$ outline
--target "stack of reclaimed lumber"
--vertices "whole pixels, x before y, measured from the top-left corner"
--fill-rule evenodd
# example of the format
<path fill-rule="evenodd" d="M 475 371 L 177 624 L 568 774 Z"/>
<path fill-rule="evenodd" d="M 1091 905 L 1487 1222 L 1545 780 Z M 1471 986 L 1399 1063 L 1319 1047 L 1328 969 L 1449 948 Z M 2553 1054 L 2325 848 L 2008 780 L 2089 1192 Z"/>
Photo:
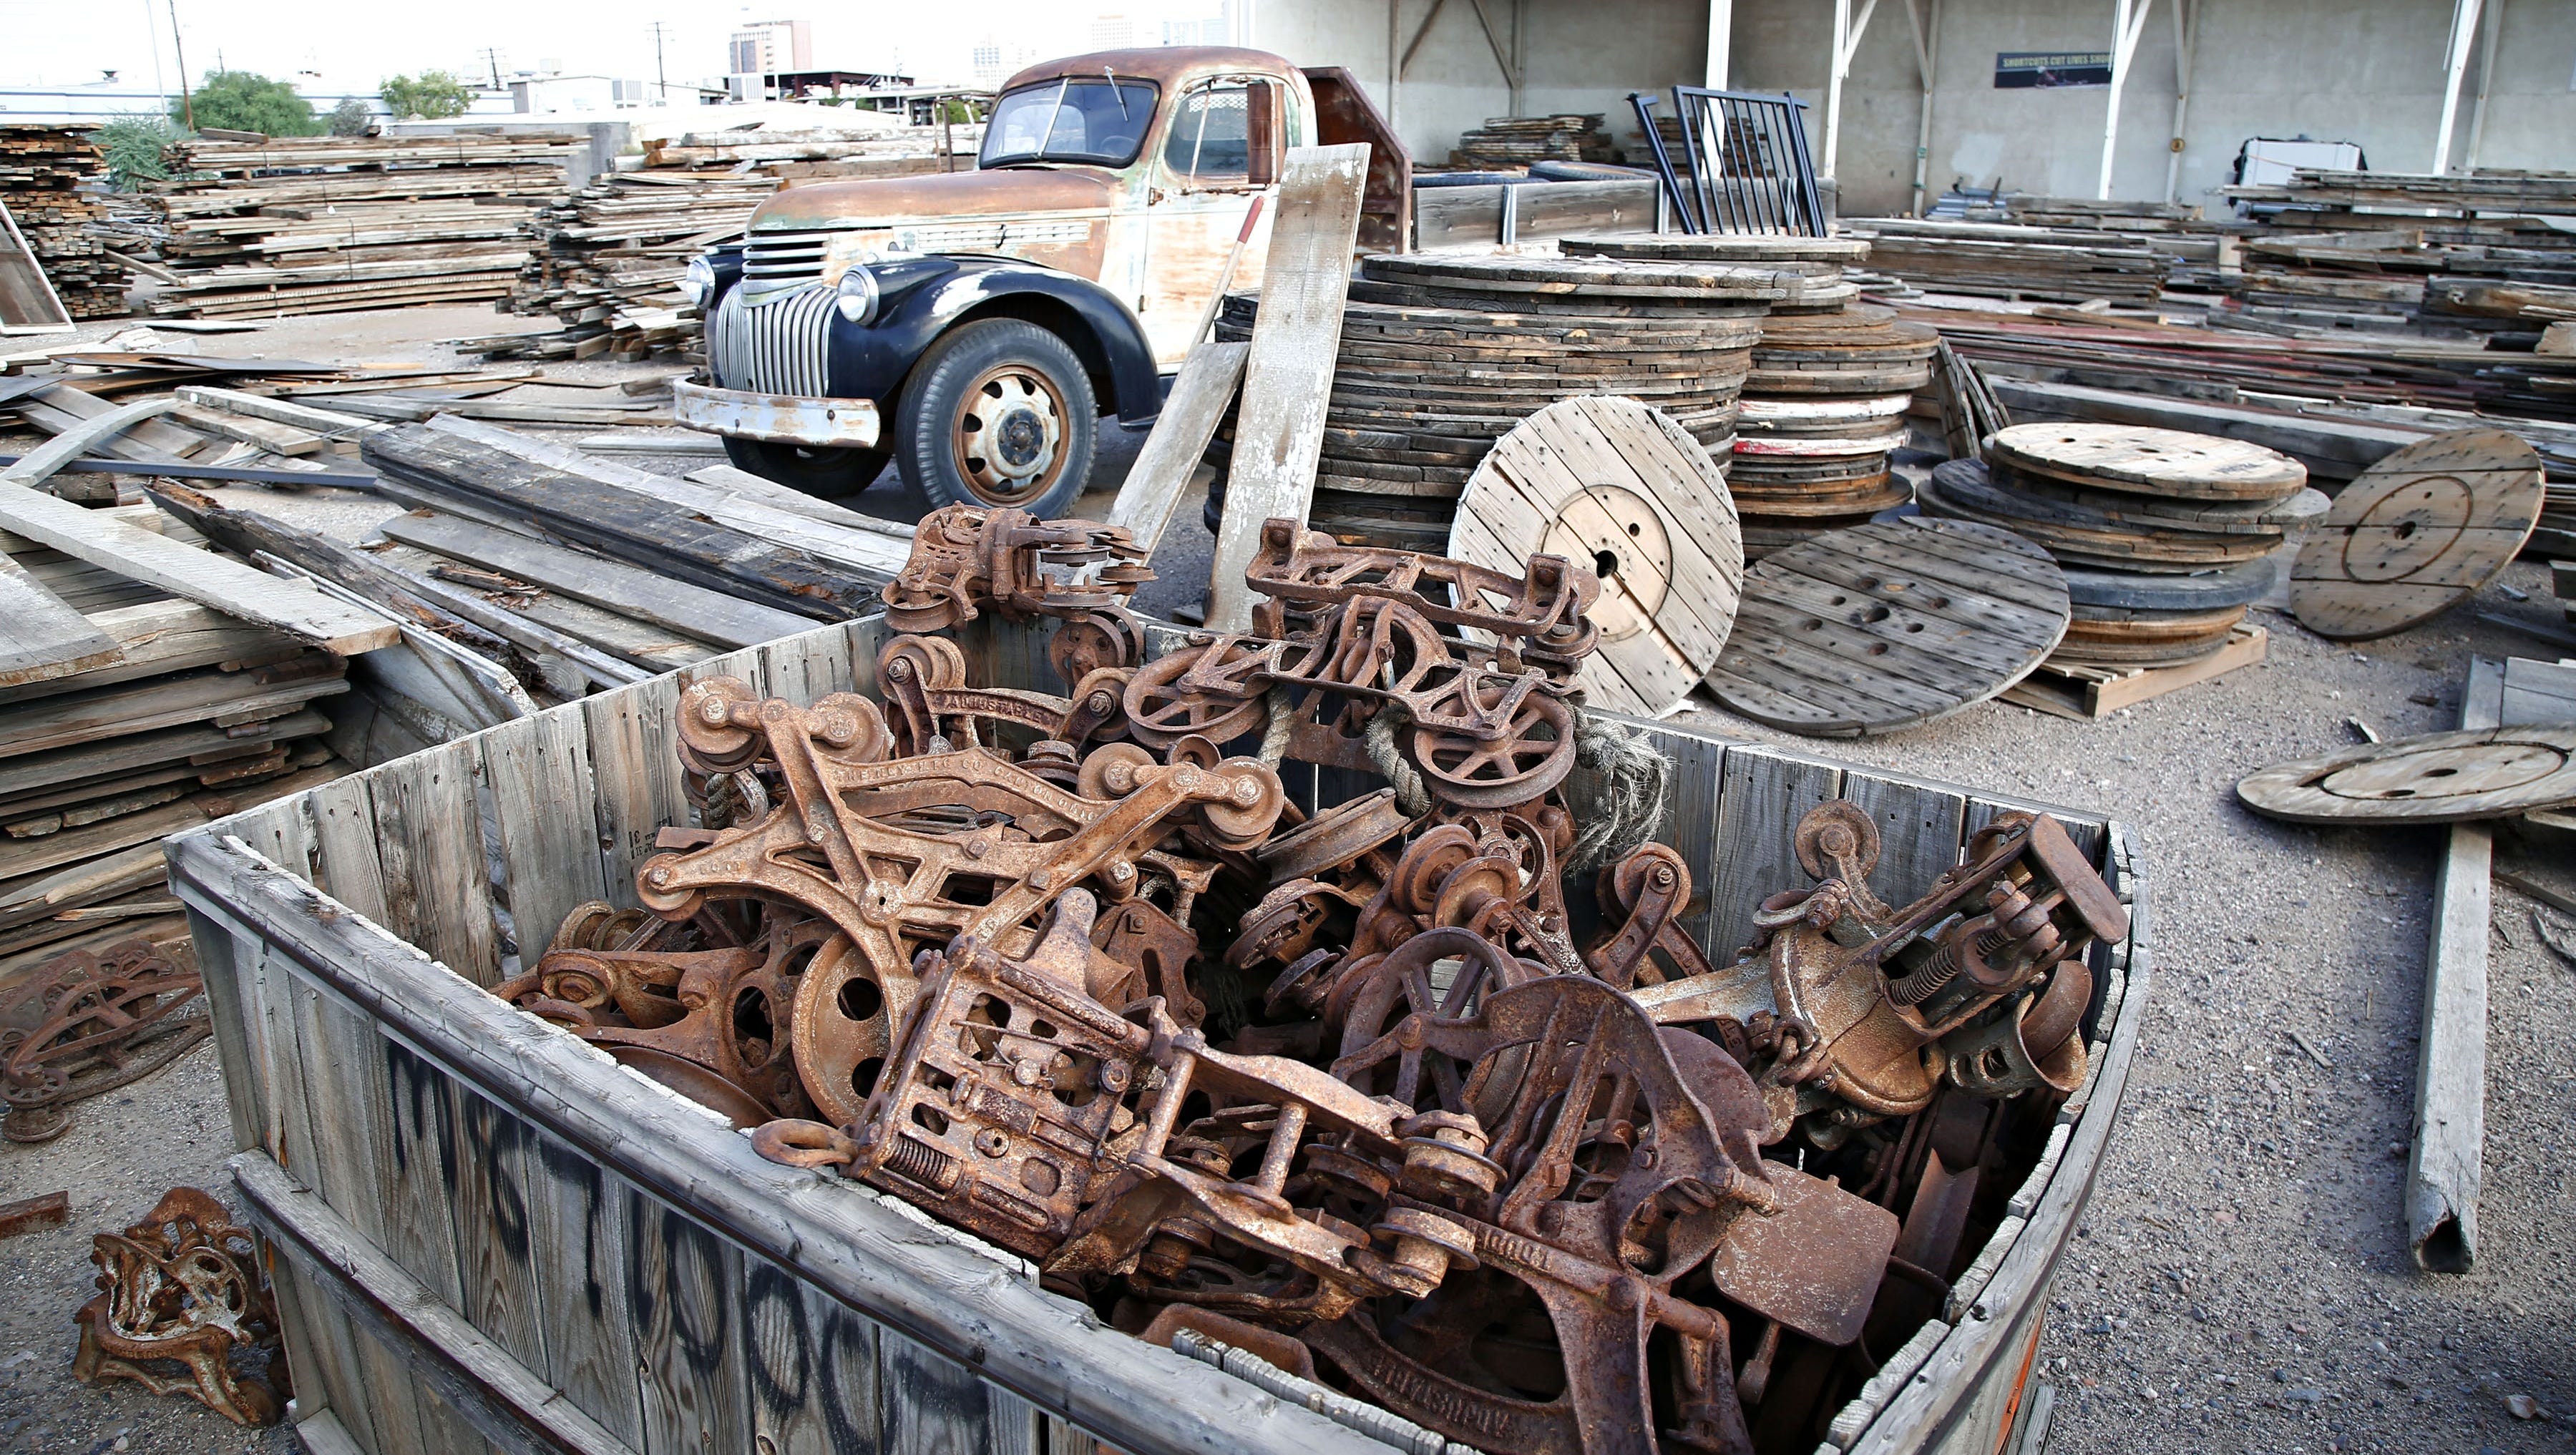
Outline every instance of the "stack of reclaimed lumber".
<path fill-rule="evenodd" d="M 321 388 L 349 376 L 330 366 L 294 361 L 94 350 L 55 350 L 47 367 L 0 378 L 0 419 L 10 418 L 45 436 L 61 436 L 113 411 L 112 400 L 177 391 L 170 411 L 97 440 L 71 466 L 46 481 L 52 494 L 90 504 L 131 505 L 142 501 L 141 482 L 153 476 L 258 483 L 281 487 L 357 483 L 332 456 L 355 449 L 354 437 L 336 416 L 250 398 L 220 385 L 257 381 L 270 390 L 301 384 Z"/>
<path fill-rule="evenodd" d="M 912 127 L 889 115 L 863 111 L 835 111 L 830 123 L 801 128 L 752 127 L 693 133 L 646 143 L 645 160 L 648 169 L 755 168 L 766 175 L 783 178 L 888 177 L 971 169 L 984 132 L 981 124 Z"/>
<path fill-rule="evenodd" d="M 1840 234 L 1870 241 L 1872 268 L 1934 292 L 2069 302 L 2097 299 L 2136 303 L 2154 302 L 2164 287 L 2172 266 L 2167 258 L 2143 243 L 2092 229 L 1891 218 L 1856 218 L 1839 223 Z"/>
<path fill-rule="evenodd" d="M 2576 421 L 2576 357 L 2489 349 L 2481 344 L 2435 340 L 2262 337 L 2235 330 L 2188 327 L 2148 320 L 2023 314 L 1926 307 L 1905 314 L 1938 327 L 1954 348 L 1991 378 L 2023 378 L 2148 394 L 2226 400 L 2241 390 L 2370 404 L 2470 409 L 2501 418 Z"/>
<path fill-rule="evenodd" d="M 651 169 L 602 175 L 577 191 L 538 209 L 527 225 L 535 243 L 522 257 L 503 310 L 522 315 L 552 315 L 567 325 L 561 331 L 466 341 L 491 358 L 584 358 L 605 354 L 628 359 L 681 351 L 700 337 L 699 323 L 679 287 L 689 261 L 712 244 L 740 233 L 756 209 L 779 185 L 775 178 L 718 169 Z"/>
<path fill-rule="evenodd" d="M 155 314 L 210 317 L 275 316 L 504 298 L 526 255 L 522 226 L 533 207 L 563 192 L 565 160 L 581 139 L 567 134 L 358 138 L 274 138 L 259 142 L 189 141 L 171 149 L 173 181 L 145 184 L 167 224 L 162 260 L 176 275 L 152 306 Z"/>
<path fill-rule="evenodd" d="M 1488 118 L 1482 127 L 1465 131 L 1450 155 L 1449 166 L 1459 169 L 1522 168 L 1540 160 L 1609 162 L 1615 158 L 1611 136 L 1602 129 L 1603 114 L 1560 114 L 1543 116 Z"/>
<path fill-rule="evenodd" d="M 2474 217 L 2484 215 L 2576 215 L 2576 171 L 2491 170 L 2462 174 L 2419 174 L 2301 169 L 2283 184 L 2229 186 L 2218 190 L 2233 200 L 2265 207 L 2285 207 L 2322 215 L 2319 223 L 2340 228 L 2353 225 L 2341 215 L 2372 216 L 2399 214 Z"/>
<path fill-rule="evenodd" d="M 0 125 L 0 198 L 72 319 L 123 315 L 129 270 L 92 229 L 106 212 L 97 195 L 105 165 L 91 139 L 91 128 L 28 124 Z"/>
<path fill-rule="evenodd" d="M 204 539 L 144 503 L 87 510 L 53 488 L 86 449 L 103 453 L 127 440 L 158 449 L 176 441 L 150 437 L 149 405 L 129 404 L 80 420 L 0 473 L 0 979 L 41 958 L 138 934 L 165 944 L 185 935 L 178 909 L 162 889 L 161 838 L 248 806 L 314 786 L 344 771 L 325 742 L 332 724 L 314 704 L 348 692 L 347 658 L 398 644 L 401 634 L 387 617 L 208 551 Z"/>
<path fill-rule="evenodd" d="M 2498 343 L 2530 345 L 2549 322 L 2576 317 L 2576 238 L 2546 233 L 2522 240 L 2523 246 L 2446 242 L 2421 227 L 2382 227 L 2371 231 L 2343 233 L 2284 232 L 2243 242 L 2243 269 L 2219 284 L 2235 306 L 2210 315 L 2213 325 L 2317 337 L 2338 330 L 2417 332 L 2463 339 L 2487 335 L 2528 335 Z"/>

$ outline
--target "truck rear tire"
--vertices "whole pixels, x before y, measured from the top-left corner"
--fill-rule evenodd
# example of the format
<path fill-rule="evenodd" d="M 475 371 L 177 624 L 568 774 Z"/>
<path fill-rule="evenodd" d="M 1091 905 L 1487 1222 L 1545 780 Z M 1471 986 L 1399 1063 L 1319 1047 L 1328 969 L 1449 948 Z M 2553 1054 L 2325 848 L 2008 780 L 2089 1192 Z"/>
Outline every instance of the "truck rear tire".
<path fill-rule="evenodd" d="M 736 468 L 819 498 L 842 496 L 864 490 L 883 470 L 889 458 L 888 450 L 847 447 L 811 447 L 731 437 L 723 438 L 727 457 Z"/>
<path fill-rule="evenodd" d="M 1064 515 L 1088 480 L 1096 441 L 1098 404 L 1088 375 L 1071 348 L 1054 333 L 1023 320 L 985 319 L 959 327 L 935 342 L 916 363 L 895 411 L 895 460 L 907 484 L 931 506 L 1019 507 L 1043 518 Z"/>

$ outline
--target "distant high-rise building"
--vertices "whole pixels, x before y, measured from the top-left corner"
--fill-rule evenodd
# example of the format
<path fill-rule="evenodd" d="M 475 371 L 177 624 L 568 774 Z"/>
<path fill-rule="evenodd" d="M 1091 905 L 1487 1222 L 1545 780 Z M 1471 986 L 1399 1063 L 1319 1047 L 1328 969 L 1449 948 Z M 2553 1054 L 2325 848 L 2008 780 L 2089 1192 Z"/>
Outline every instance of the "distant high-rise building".
<path fill-rule="evenodd" d="M 750 22 L 732 33 L 729 45 L 728 72 L 737 75 L 762 75 L 813 69 L 809 23 L 803 19 Z"/>
<path fill-rule="evenodd" d="M 1162 23 L 1162 44 L 1168 46 L 1222 46 L 1233 44 L 1232 0 L 1222 0 L 1202 16 L 1190 19 L 1166 20 Z"/>
<path fill-rule="evenodd" d="M 997 89 L 1012 75 L 1039 59 L 1036 47 L 1024 41 L 1005 41 L 989 34 L 972 46 L 970 53 L 974 84 L 981 89 Z"/>
<path fill-rule="evenodd" d="M 1135 43 L 1135 22 L 1125 14 L 1108 14 L 1095 17 L 1091 24 L 1091 49 L 1106 50 L 1127 48 Z"/>

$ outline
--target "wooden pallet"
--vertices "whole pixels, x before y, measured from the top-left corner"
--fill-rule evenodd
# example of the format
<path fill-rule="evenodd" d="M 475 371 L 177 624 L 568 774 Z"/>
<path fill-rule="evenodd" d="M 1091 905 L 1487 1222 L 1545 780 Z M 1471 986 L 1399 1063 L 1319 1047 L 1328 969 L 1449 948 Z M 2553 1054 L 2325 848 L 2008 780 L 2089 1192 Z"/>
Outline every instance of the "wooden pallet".
<path fill-rule="evenodd" d="M 2181 666 L 2114 671 L 2104 668 L 2070 667 L 2047 663 L 2001 694 L 2001 700 L 2076 720 L 2099 720 L 2124 707 L 2263 661 L 2268 653 L 2268 630 L 2258 626 L 2239 626 L 2216 654 Z"/>

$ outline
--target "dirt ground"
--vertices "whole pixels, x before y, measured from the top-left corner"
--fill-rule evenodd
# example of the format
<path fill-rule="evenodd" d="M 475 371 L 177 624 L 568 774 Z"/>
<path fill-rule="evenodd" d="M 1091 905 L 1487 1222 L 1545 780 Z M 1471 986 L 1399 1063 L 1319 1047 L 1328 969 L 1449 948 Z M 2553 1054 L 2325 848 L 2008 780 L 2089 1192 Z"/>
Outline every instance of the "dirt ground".
<path fill-rule="evenodd" d="M 1688 720 L 1718 733 L 2105 811 L 2141 829 L 2157 964 L 2139 1057 L 2088 1215 L 2056 1282 L 2038 1370 L 2059 1395 L 2044 1447 L 2053 1455 L 2093 1452 L 2544 1451 L 2576 1442 L 2576 1177 L 2576 968 L 2539 944 L 2526 898 L 2496 889 L 2479 1264 L 2465 1277 L 2416 1272 L 2406 1252 L 2401 1195 L 2437 833 L 2302 829 L 2257 818 L 2235 804 L 2233 783 L 2257 767 L 2350 744 L 2356 717 L 2386 736 L 2451 728 L 2470 656 L 2549 655 L 2534 639 L 2475 619 L 2478 611 L 2551 622 L 2545 567 L 2523 562 L 2469 606 L 2358 651 L 2310 636 L 2278 609 L 2256 613 L 2273 634 L 2270 661 L 2087 725 L 1996 704 L 1885 738 L 1843 743 L 1794 739 L 1708 707 Z M 173 1182 L 227 1193 L 228 1129 L 213 1052 L 203 1050 L 157 1078 L 76 1109 L 74 1130 L 46 1147 L 0 1146 L 0 1200 L 70 1188 L 72 1223 L 0 1242 L 0 1452 L 292 1450 L 285 1434 L 241 1431 L 184 1400 L 72 1381 L 73 1312 L 89 1293 L 88 1236 L 135 1219 Z M 508 327 L 480 308 L 286 321 L 258 333 L 193 340 L 192 351 L 347 359 L 444 358 L 437 341 Z M 1191 502 L 1165 540 L 1141 603 L 1161 613 L 1201 592 L 1210 544 Z M 227 494 L 339 532 L 360 532 L 384 507 L 334 491 L 291 500 L 248 489 Z M 1097 513 L 1142 438 L 1104 423 Z M 856 503 L 907 516 L 890 477 Z M 560 365 L 567 377 L 620 377 L 641 365 Z M 673 473 L 705 460 L 643 460 Z"/>

